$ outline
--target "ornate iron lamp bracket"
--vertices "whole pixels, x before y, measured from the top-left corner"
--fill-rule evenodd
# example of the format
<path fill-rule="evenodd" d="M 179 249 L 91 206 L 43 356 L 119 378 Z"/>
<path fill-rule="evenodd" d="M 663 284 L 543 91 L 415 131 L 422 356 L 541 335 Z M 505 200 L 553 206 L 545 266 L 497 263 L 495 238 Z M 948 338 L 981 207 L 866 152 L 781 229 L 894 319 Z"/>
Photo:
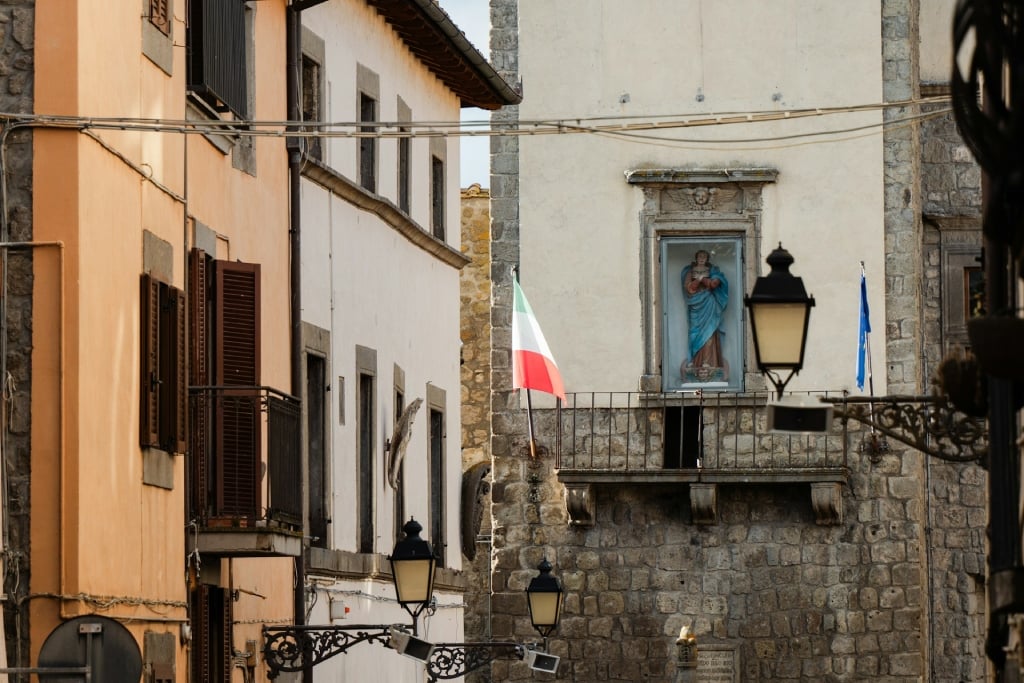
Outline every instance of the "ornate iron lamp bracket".
<path fill-rule="evenodd" d="M 263 655 L 269 671 L 268 677 L 273 679 L 283 672 L 301 672 L 305 666 L 314 666 L 337 655 L 362 642 L 376 642 L 386 646 L 390 645 L 390 627 L 379 625 L 321 626 L 305 626 L 294 625 L 281 627 L 263 627 L 264 642 Z"/>
<path fill-rule="evenodd" d="M 845 420 L 851 419 L 871 427 L 884 435 L 933 457 L 952 462 L 977 462 L 983 465 L 988 455 L 988 429 L 985 419 L 972 417 L 955 409 L 945 398 L 934 396 L 908 396 L 894 395 L 879 397 L 852 397 L 823 399 L 834 404 L 834 415 Z M 873 435 L 866 440 L 863 449 L 876 463 L 889 448 L 883 439 Z"/>
<path fill-rule="evenodd" d="M 455 679 L 484 666 L 499 658 L 508 658 L 523 659 L 525 652 L 524 646 L 513 642 L 484 642 L 480 643 L 441 643 L 436 645 L 427 663 L 428 681 L 433 681 Z"/>

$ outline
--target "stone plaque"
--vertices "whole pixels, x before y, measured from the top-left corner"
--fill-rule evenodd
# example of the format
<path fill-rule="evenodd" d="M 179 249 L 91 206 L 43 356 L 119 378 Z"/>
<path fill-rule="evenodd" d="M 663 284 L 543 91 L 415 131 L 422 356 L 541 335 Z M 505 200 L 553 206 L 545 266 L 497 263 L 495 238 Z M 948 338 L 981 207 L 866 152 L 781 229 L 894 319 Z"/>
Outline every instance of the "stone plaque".
<path fill-rule="evenodd" d="M 698 644 L 698 664 L 697 668 L 698 680 L 702 683 L 739 683 L 740 679 L 739 675 L 740 669 L 739 652 L 736 646 L 730 645 L 708 644 Z"/>

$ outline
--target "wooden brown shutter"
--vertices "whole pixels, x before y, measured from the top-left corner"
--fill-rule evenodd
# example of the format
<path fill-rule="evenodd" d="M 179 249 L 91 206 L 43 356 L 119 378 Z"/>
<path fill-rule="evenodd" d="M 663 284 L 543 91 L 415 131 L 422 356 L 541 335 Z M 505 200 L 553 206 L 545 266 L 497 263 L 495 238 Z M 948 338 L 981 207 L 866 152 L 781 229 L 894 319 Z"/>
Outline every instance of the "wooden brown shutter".
<path fill-rule="evenodd" d="M 211 652 L 213 644 L 210 639 L 212 634 L 210 614 L 210 597 L 211 587 L 205 584 L 198 584 L 192 593 L 192 610 L 191 619 L 193 630 L 191 645 L 192 660 L 191 664 L 193 681 L 211 681 Z"/>
<path fill-rule="evenodd" d="M 209 336 L 208 315 L 207 257 L 202 250 L 192 249 L 189 255 L 189 340 L 189 384 L 197 386 L 204 386 L 210 383 L 208 371 Z M 190 420 L 191 483 L 190 494 L 192 515 L 205 519 L 208 513 L 211 463 L 210 458 L 210 432 L 212 409 L 210 394 L 198 394 L 193 401 Z"/>
<path fill-rule="evenodd" d="M 215 431 L 217 439 L 216 493 L 218 511 L 226 515 L 257 518 L 260 512 L 259 474 L 261 465 L 258 396 L 254 388 L 260 384 L 260 268 L 258 264 L 215 261 L 216 309 L 214 327 L 215 344 L 214 379 L 217 385 L 225 387 L 247 387 L 246 391 L 224 390 L 223 403 L 218 406 Z"/>
<path fill-rule="evenodd" d="M 185 380 L 185 356 L 186 350 L 185 327 L 185 295 L 181 290 L 165 285 L 160 285 L 161 313 L 159 337 L 160 353 L 160 384 L 158 389 L 160 410 L 160 447 L 170 452 L 184 453 L 186 436 L 187 388 Z"/>
<path fill-rule="evenodd" d="M 146 273 L 141 276 L 141 313 L 140 428 L 140 441 L 142 446 L 159 447 L 160 443 L 159 405 L 160 351 L 159 343 L 160 317 L 160 291 L 159 282 Z"/>
<path fill-rule="evenodd" d="M 222 679 L 223 683 L 232 683 L 232 658 L 234 653 L 233 640 L 233 606 L 232 591 L 227 589 L 221 589 L 221 600 L 223 600 L 221 633 L 222 639 L 219 650 L 219 655 L 223 658 Z"/>

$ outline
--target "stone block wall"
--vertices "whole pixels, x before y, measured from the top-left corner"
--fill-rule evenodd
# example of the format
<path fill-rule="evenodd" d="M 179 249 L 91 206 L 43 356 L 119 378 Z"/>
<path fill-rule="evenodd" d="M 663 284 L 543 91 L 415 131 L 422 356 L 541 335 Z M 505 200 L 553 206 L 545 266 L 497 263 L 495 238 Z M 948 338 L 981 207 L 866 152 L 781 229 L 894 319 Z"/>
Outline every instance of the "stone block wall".
<path fill-rule="evenodd" d="M 530 624 L 524 591 L 543 557 L 549 559 L 566 592 L 562 623 L 549 642 L 550 651 L 562 658 L 557 680 L 675 682 L 675 643 L 681 628 L 687 625 L 701 643 L 734 647 L 739 651 L 738 681 L 764 681 L 983 681 L 984 472 L 974 465 L 946 465 L 891 441 L 893 450 L 875 462 L 858 450 L 863 430 L 848 433 L 849 481 L 842 491 L 843 521 L 835 526 L 817 525 L 805 484 L 737 484 L 718 487 L 719 523 L 703 527 L 693 524 L 687 485 L 596 486 L 596 520 L 592 527 L 571 527 L 551 456 L 529 458 L 525 412 L 510 387 L 510 267 L 518 262 L 518 140 L 492 138 L 491 270 L 494 290 L 491 329 L 493 463 L 490 631 L 467 632 L 467 638 L 538 640 Z M 921 362 L 931 345 L 923 311 L 931 289 L 926 274 L 922 206 L 937 199 L 920 183 L 933 170 L 922 146 L 928 129 L 902 125 L 888 127 L 883 141 L 886 184 L 884 214 L 878 218 L 886 235 L 884 327 L 889 393 L 927 393 L 929 364 Z M 882 32 L 886 101 L 915 98 L 918 0 L 882 0 Z M 510 82 L 517 81 L 517 0 L 492 0 L 492 61 Z M 529 671 L 521 662 L 502 660 L 478 680 L 552 679 Z M 537 438 L 549 455 L 554 449 L 553 419 L 539 418 Z M 886 112 L 889 123 L 918 114 L 916 106 L 900 106 Z M 510 107 L 495 115 L 494 125 L 517 121 L 518 108 Z"/>
<path fill-rule="evenodd" d="M 5 508 L 8 542 L 5 564 L 4 591 L 8 598 L 4 603 L 4 629 L 9 666 L 28 666 L 28 631 L 27 610 L 20 616 L 17 607 L 29 592 L 30 439 L 33 256 L 30 250 L 8 250 L 4 273 L 3 332 L 6 336 L 3 379 L 4 391 L 2 430 L 4 462 L 7 479 Z M 35 0 L 9 0 L 0 7 L 0 111 L 29 114 L 34 110 L 34 60 Z M 16 128 L 0 133 L 4 165 L 2 169 L 5 190 L 6 210 L 0 230 L 0 242 L 26 242 L 32 240 L 33 138 L 30 128 Z"/>

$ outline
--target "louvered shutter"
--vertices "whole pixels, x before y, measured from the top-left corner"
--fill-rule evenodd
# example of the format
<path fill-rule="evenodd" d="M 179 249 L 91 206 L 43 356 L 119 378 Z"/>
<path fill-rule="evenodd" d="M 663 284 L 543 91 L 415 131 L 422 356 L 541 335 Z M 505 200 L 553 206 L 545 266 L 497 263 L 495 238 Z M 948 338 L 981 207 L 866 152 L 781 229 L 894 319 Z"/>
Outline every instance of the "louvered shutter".
<path fill-rule="evenodd" d="M 211 587 L 205 584 L 198 584 L 192 594 L 192 613 L 191 618 L 193 629 L 193 636 L 191 641 L 192 667 L 192 681 L 211 681 L 211 652 L 213 644 L 211 640 L 212 631 L 211 627 L 210 600 Z"/>
<path fill-rule="evenodd" d="M 159 345 L 160 315 L 160 291 L 159 282 L 146 273 L 141 276 L 141 336 L 140 439 L 141 445 L 149 447 L 160 447 L 159 403 L 159 367 L 160 349 Z"/>
<path fill-rule="evenodd" d="M 257 396 L 252 388 L 260 385 L 260 268 L 258 264 L 215 261 L 216 306 L 214 329 L 215 344 L 214 379 L 216 384 L 225 387 L 223 402 L 218 405 L 215 431 L 218 448 L 216 486 L 217 506 L 220 513 L 232 516 L 258 518 L 260 511 L 259 474 L 261 465 L 259 419 Z M 232 392 L 229 387 L 246 387 L 245 391 Z"/>
<path fill-rule="evenodd" d="M 208 373 L 208 355 L 207 258 L 202 250 L 192 249 L 189 255 L 189 339 L 189 383 L 198 387 L 210 384 Z M 193 515 L 205 520 L 208 512 L 210 481 L 210 430 L 212 405 L 209 400 L 211 395 L 203 393 L 196 396 L 191 405 L 190 425 L 191 483 L 190 497 Z"/>
<path fill-rule="evenodd" d="M 185 418 L 187 402 L 187 389 L 185 383 L 185 295 L 181 290 L 165 285 L 160 285 L 160 312 L 159 347 L 160 383 L 158 388 L 160 412 L 159 423 L 161 448 L 170 452 L 183 453 L 185 449 Z"/>
<path fill-rule="evenodd" d="M 231 675 L 232 669 L 232 658 L 234 649 L 233 644 L 233 605 L 232 592 L 223 588 L 220 592 L 223 601 L 222 618 L 223 619 L 221 632 L 222 638 L 219 655 L 223 658 L 222 679 L 223 683 L 232 683 Z"/>

